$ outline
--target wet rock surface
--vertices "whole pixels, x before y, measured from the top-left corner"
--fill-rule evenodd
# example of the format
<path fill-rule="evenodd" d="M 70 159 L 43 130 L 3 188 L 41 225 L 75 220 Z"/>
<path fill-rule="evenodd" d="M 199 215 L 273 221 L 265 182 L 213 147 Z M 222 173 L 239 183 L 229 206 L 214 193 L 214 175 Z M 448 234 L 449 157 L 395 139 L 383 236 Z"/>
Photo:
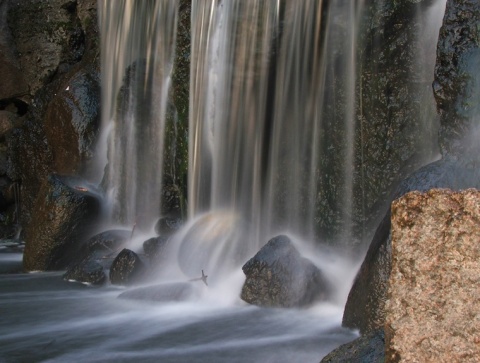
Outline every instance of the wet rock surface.
<path fill-rule="evenodd" d="M 343 345 L 333 351 L 323 358 L 320 363 L 383 363 L 385 360 L 385 336 L 383 330 L 376 330 L 364 336 L 362 336 L 349 343 Z"/>
<path fill-rule="evenodd" d="M 160 236 L 158 237 L 154 237 L 147 240 L 143 243 L 143 248 L 145 253 L 148 258 L 150 263 L 150 267 L 154 269 L 161 263 L 163 258 L 163 254 L 167 246 L 168 241 L 169 241 L 168 237 Z"/>
<path fill-rule="evenodd" d="M 480 127 L 478 120 L 478 115 L 480 111 L 480 77 L 478 73 L 480 66 L 480 3 L 475 0 L 448 0 L 443 25 L 441 29 L 437 55 L 437 62 L 435 70 L 435 80 L 433 87 L 438 110 L 441 118 L 440 137 L 440 145 L 443 154 L 455 154 L 468 152 L 473 146 L 478 151 L 478 143 L 464 137 L 473 131 L 477 132 L 475 139 L 478 142 L 478 131 Z"/>
<path fill-rule="evenodd" d="M 136 253 L 132 251 L 127 249 L 123 249 L 116 257 L 113 262 L 111 266 L 109 275 L 111 283 L 115 285 L 122 285 L 126 286 L 134 284 L 140 282 L 145 275 L 147 268 L 145 264 L 141 259 Z"/>
<path fill-rule="evenodd" d="M 433 188 L 448 188 L 454 190 L 480 187 L 480 172 L 478 168 L 478 133 L 474 124 L 476 118 L 460 117 L 460 105 L 465 105 L 464 110 L 471 114 L 480 99 L 476 93 L 480 88 L 478 80 L 478 67 L 466 67 L 462 60 L 465 53 L 469 55 L 469 64 L 475 63 L 478 59 L 479 44 L 474 35 L 479 29 L 476 24 L 480 24 L 479 4 L 475 1 L 449 0 L 439 41 L 439 49 L 435 74 L 434 90 L 442 125 L 439 140 L 443 155 L 442 159 L 426 165 L 413 173 L 402 181 L 394 194 L 393 200 L 413 190 L 425 192 Z M 351 290 L 347 302 L 343 320 L 345 326 L 358 329 L 364 334 L 383 326 L 385 319 L 385 308 L 386 294 L 391 265 L 391 256 L 390 211 L 379 226 Z"/>
<path fill-rule="evenodd" d="M 70 266 L 66 272 L 63 276 L 63 279 L 69 281 L 74 281 L 88 284 L 97 285 L 101 285 L 105 283 L 107 278 L 102 265 L 92 260 L 85 260 L 84 262 Z"/>
<path fill-rule="evenodd" d="M 389 282 L 388 299 L 386 306 L 386 362 L 411 361 L 460 362 L 477 362 L 480 355 L 480 347 L 479 343 L 480 331 L 479 325 L 480 293 L 478 286 L 480 279 L 480 251 L 479 247 L 480 235 L 480 192 L 475 189 L 458 192 L 442 189 L 433 189 L 426 193 L 411 192 L 392 203 L 392 269 Z"/>
<path fill-rule="evenodd" d="M 272 239 L 252 258 L 241 268 L 247 277 L 241 292 L 241 298 L 251 304 L 268 307 L 296 307 L 308 305 L 316 301 L 328 299 L 331 287 L 319 269 L 309 260 L 301 256 L 287 236 L 281 235 Z"/>
<path fill-rule="evenodd" d="M 155 231 L 159 236 L 168 237 L 169 237 L 179 230 L 183 224 L 183 222 L 180 218 L 174 217 L 163 217 L 159 219 L 155 225 Z"/>
<path fill-rule="evenodd" d="M 83 191 L 73 187 L 84 182 L 77 178 L 51 175 L 40 189 L 33 213 L 35 217 L 25 230 L 25 238 L 24 267 L 25 271 L 40 271 L 61 269 L 67 267 L 76 257 L 77 252 L 81 249 L 84 240 L 90 229 L 99 216 L 100 208 L 100 201 L 96 195 L 88 191 Z"/>

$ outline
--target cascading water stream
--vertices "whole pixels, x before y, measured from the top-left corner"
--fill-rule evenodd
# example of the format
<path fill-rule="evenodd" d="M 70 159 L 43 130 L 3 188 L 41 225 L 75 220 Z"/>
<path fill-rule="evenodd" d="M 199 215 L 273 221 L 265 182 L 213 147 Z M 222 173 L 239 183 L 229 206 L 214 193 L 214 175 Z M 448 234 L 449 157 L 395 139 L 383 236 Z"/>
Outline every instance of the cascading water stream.
<path fill-rule="evenodd" d="M 102 118 L 104 134 L 100 147 L 105 147 L 108 143 L 108 157 L 108 161 L 104 183 L 108 194 L 113 222 L 130 226 L 137 224 L 146 228 L 151 227 L 160 213 L 162 178 L 164 134 L 167 102 L 174 57 L 178 8 L 178 1 L 145 1 L 123 0 L 116 1 L 100 0 L 98 5 L 102 39 Z"/>
<path fill-rule="evenodd" d="M 356 74 L 357 24 L 362 12 L 362 2 L 339 1 L 329 2 L 307 0 L 298 2 L 258 1 L 214 1 L 210 2 L 192 1 L 192 50 L 191 67 L 189 217 L 193 219 L 189 232 L 183 239 L 179 257 L 186 269 L 198 270 L 202 267 L 217 270 L 226 267 L 236 269 L 259 249 L 273 235 L 286 232 L 313 243 L 318 237 L 315 225 L 318 218 L 317 207 L 321 176 L 327 170 L 322 164 L 329 156 L 323 145 L 332 115 L 328 113 L 332 102 L 345 105 L 340 115 L 335 115 L 335 121 L 340 120 L 345 139 L 339 150 L 343 183 L 338 188 L 342 197 L 337 208 L 342 209 L 344 239 L 351 235 L 349 222 L 353 185 L 352 171 L 353 163 L 357 78 Z M 329 82 L 341 89 L 332 91 L 345 96 L 340 100 L 331 99 L 332 87 Z"/>

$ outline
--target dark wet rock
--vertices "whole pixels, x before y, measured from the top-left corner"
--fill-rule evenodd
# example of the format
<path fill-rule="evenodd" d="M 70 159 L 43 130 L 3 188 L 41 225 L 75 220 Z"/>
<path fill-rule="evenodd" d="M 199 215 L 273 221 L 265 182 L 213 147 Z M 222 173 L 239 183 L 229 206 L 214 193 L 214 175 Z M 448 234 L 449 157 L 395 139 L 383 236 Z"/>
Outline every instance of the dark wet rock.
<path fill-rule="evenodd" d="M 8 151 L 8 175 L 11 180 L 19 183 L 21 190 L 20 222 L 26 229 L 31 221 L 36 199 L 41 187 L 51 173 L 59 173 L 84 171 L 86 167 L 84 163 L 90 159 L 93 133 L 91 129 L 95 122 L 94 104 L 98 102 L 99 55 L 98 44 L 98 30 L 96 12 L 96 2 L 89 0 L 79 2 L 59 0 L 46 1 L 38 0 L 27 0 L 23 1 L 8 1 L 8 25 L 18 60 L 17 64 L 21 69 L 28 94 L 16 95 L 9 95 L 10 104 L 15 106 L 15 110 L 8 110 L 21 116 L 20 107 L 26 115 L 16 121 L 15 128 L 7 135 Z M 63 93 L 69 85 L 72 92 L 67 96 Z M 64 155 L 72 156 L 70 165 Z M 78 139 L 74 140 L 73 133 L 78 133 Z M 0 99 L 0 104 L 4 103 L 5 99 Z M 62 125 L 66 125 L 64 129 L 58 129 Z"/>
<path fill-rule="evenodd" d="M 445 188 L 456 190 L 480 187 L 479 152 L 478 136 L 480 129 L 474 123 L 479 117 L 471 117 L 473 111 L 477 112 L 480 88 L 479 66 L 474 66 L 480 61 L 479 42 L 480 6 L 477 1 L 465 0 L 449 0 L 439 41 L 439 48 L 435 75 L 434 90 L 438 108 L 441 118 L 440 143 L 443 155 L 442 159 L 422 167 L 401 182 L 392 199 L 396 199 L 413 190 L 425 192 L 433 188 Z M 347 327 L 360 329 L 363 334 L 383 326 L 385 321 L 385 305 L 388 280 L 390 276 L 391 258 L 390 213 L 388 212 L 377 231 L 349 295 L 342 323 Z"/>
<path fill-rule="evenodd" d="M 87 261 L 94 261 L 108 269 L 119 252 L 129 240 L 131 235 L 131 231 L 120 229 L 113 230 L 108 230 L 97 234 L 91 237 L 82 245 L 81 249 L 77 254 L 75 261 L 72 262 L 69 268 L 74 265 L 78 265 Z"/>
<path fill-rule="evenodd" d="M 123 249 L 117 256 L 114 260 L 110 268 L 110 274 L 109 274 L 111 283 L 115 285 L 125 285 L 125 286 L 134 284 L 142 280 L 145 276 L 146 271 L 147 267 L 140 257 L 136 253 L 132 251 L 127 249 Z"/>
<path fill-rule="evenodd" d="M 81 69 L 58 84 L 55 96 L 48 105 L 44 120 L 44 128 L 47 141 L 52 151 L 53 167 L 56 172 L 64 174 L 78 174 L 92 157 L 95 138 L 98 132 L 100 113 L 100 86 L 97 74 Z"/>
<path fill-rule="evenodd" d="M 187 177 L 188 169 L 188 138 L 190 86 L 190 63 L 191 41 L 191 0 L 180 0 L 179 5 L 178 23 L 177 27 L 175 57 L 172 72 L 172 91 L 169 96 L 165 129 L 164 164 L 164 190 L 162 194 L 162 215 L 169 215 L 174 214 L 180 216 L 186 216 Z"/>
<path fill-rule="evenodd" d="M 0 140 L 4 140 L 7 134 L 8 133 L 15 127 L 15 123 L 17 120 L 17 115 L 14 113 L 7 111 L 0 110 Z"/>
<path fill-rule="evenodd" d="M 131 231 L 124 229 L 115 229 L 113 230 L 108 230 L 97 234 L 89 238 L 86 244 L 86 248 L 88 253 L 93 254 L 101 254 L 102 256 L 115 254 L 119 252 L 123 245 L 130 240 L 131 235 Z"/>
<path fill-rule="evenodd" d="M 301 256 L 287 236 L 282 235 L 271 239 L 259 252 L 241 268 L 247 277 L 242 289 L 241 298 L 251 304 L 269 307 L 292 307 L 305 306 L 320 300 L 325 300 L 329 297 L 331 286 L 322 273 L 311 261 Z"/>
<path fill-rule="evenodd" d="M 385 336 L 383 330 L 377 330 L 358 338 L 337 348 L 322 359 L 321 363 L 383 363 L 385 360 Z"/>
<path fill-rule="evenodd" d="M 180 229 L 183 224 L 183 223 L 182 219 L 174 217 L 161 217 L 157 222 L 155 226 L 155 231 L 159 236 L 168 237 L 172 235 Z"/>
<path fill-rule="evenodd" d="M 129 290 L 119 295 L 120 298 L 135 300 L 150 301 L 160 302 L 181 301 L 189 300 L 197 296 L 197 290 L 192 283 L 189 283 L 169 283 L 152 286 L 143 287 Z"/>
<path fill-rule="evenodd" d="M 48 83 L 57 75 L 68 71 L 70 67 L 81 59 L 85 49 L 85 34 L 76 13 L 65 7 L 65 0 L 53 0 L 49 1 L 33 0 L 24 0 L 22 1 L 9 1 L 8 22 L 18 54 L 23 77 L 28 85 L 30 93 L 33 94 Z"/>
<path fill-rule="evenodd" d="M 473 145 L 465 142 L 463 137 L 474 129 L 480 127 L 478 116 L 480 112 L 480 76 L 478 72 L 480 68 L 480 3 L 476 0 L 448 0 L 443 25 L 440 31 L 440 36 L 437 54 L 437 63 L 435 69 L 435 80 L 433 87 L 438 110 L 441 118 L 440 137 L 440 145 L 443 154 L 450 153 L 465 153 L 472 146 L 478 147 L 478 137 Z"/>
<path fill-rule="evenodd" d="M 147 240 L 143 243 L 143 247 L 144 251 L 148 258 L 152 267 L 161 261 L 164 252 L 168 242 L 168 237 L 161 236 L 157 237 L 154 237 Z"/>
<path fill-rule="evenodd" d="M 174 216 L 181 219 L 181 216 L 186 215 L 185 206 L 185 189 L 183 189 L 182 184 L 176 184 L 169 178 L 165 177 L 162 188 L 161 201 L 161 213 L 164 215 Z"/>
<path fill-rule="evenodd" d="M 47 180 L 40 189 L 35 205 L 33 213 L 34 218 L 25 230 L 25 240 L 26 244 L 24 256 L 24 270 L 29 271 L 35 271 L 56 270 L 65 268 L 74 260 L 86 236 L 94 226 L 100 212 L 100 199 L 94 193 L 76 188 L 75 185 L 82 185 L 83 181 L 77 178 L 54 175 L 49 176 Z"/>
<path fill-rule="evenodd" d="M 361 95 L 355 108 L 354 163 L 352 170 L 353 184 L 353 200 L 346 201 L 348 208 L 354 207 L 351 213 L 354 231 L 351 238 L 343 242 L 342 233 L 351 226 L 345 226 L 344 196 L 345 189 L 341 187 L 345 179 L 344 159 L 345 141 L 345 121 L 347 90 L 347 73 L 335 75 L 335 68 L 342 67 L 338 52 L 331 56 L 331 66 L 327 72 L 324 120 L 328 120 L 322 128 L 325 138 L 319 141 L 325 155 L 322 160 L 316 215 L 317 223 L 323 236 L 340 236 L 340 243 L 364 242 L 367 246 L 372 237 L 371 233 L 381 220 L 399 182 L 413 171 L 431 161 L 438 152 L 437 140 L 438 116 L 435 111 L 435 102 L 431 89 L 433 78 L 432 71 L 435 61 L 435 49 L 438 33 L 428 30 L 430 0 L 396 1 L 373 0 L 366 2 L 358 33 L 359 43 L 357 56 L 357 93 Z M 350 29 L 352 24 L 340 24 L 334 32 L 339 32 L 337 44 L 342 44 L 346 38 L 341 29 Z"/>
<path fill-rule="evenodd" d="M 0 3 L 0 73 L 2 76 L 2 82 L 0 82 L 0 99 L 4 99 L 28 91 L 28 88 L 23 78 L 22 72 L 18 64 L 19 63 L 10 29 L 7 22 L 8 7 L 10 5 L 8 0 L 1 0 Z"/>
<path fill-rule="evenodd" d="M 365 258 L 355 279 L 349 294 L 345 308 L 342 324 L 343 326 L 354 329 L 359 329 L 362 334 L 367 334 L 378 329 L 383 326 L 385 319 L 385 303 L 391 266 L 390 210 L 382 221 L 377 229 L 372 242 L 368 250 Z"/>
<path fill-rule="evenodd" d="M 63 279 L 69 281 L 73 281 L 95 285 L 101 285 L 105 283 L 106 279 L 106 275 L 104 269 L 102 265 L 94 261 L 90 260 L 87 260 L 81 263 L 73 265 L 68 268 L 66 272 L 63 276 Z"/>

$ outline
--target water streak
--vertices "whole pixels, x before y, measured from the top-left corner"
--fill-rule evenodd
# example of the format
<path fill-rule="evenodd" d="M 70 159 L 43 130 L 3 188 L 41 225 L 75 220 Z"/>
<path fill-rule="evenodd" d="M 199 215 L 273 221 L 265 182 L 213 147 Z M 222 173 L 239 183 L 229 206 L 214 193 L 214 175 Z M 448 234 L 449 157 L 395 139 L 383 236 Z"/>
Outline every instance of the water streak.
<path fill-rule="evenodd" d="M 160 212 L 163 158 L 164 133 L 167 102 L 174 57 L 178 9 L 178 1 L 145 1 L 123 0 L 114 1 L 100 0 L 98 5 L 102 39 L 102 119 L 104 132 L 108 132 L 108 165 L 104 182 L 109 195 L 114 221 L 132 226 L 136 221 L 141 226 L 150 227 Z"/>

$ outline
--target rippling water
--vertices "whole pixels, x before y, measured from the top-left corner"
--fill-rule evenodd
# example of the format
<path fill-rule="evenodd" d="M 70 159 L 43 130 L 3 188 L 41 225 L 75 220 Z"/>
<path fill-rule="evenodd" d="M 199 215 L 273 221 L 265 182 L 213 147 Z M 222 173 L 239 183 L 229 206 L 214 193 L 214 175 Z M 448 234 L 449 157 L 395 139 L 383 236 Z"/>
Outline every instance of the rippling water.
<path fill-rule="evenodd" d="M 151 303 L 119 299 L 117 297 L 124 289 L 108 286 L 100 289 L 62 281 L 60 272 L 31 274 L 0 274 L 0 362 L 211 362 L 317 362 L 335 347 L 357 337 L 354 333 L 340 327 L 342 312 L 340 308 L 330 305 L 320 305 L 304 310 L 264 309 L 246 305 L 239 299 L 234 302 L 218 299 L 207 298 L 202 300 L 177 303 Z M 0 264 L 7 258 L 1 257 Z M 16 257 L 9 255 L 10 261 Z"/>

